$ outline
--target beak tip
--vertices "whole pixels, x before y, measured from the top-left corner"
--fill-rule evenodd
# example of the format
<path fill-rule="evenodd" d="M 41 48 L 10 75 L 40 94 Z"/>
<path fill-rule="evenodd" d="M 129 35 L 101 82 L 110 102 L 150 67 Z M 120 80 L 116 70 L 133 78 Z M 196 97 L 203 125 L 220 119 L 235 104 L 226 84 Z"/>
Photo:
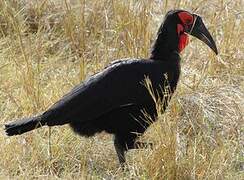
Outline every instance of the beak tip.
<path fill-rule="evenodd" d="M 215 48 L 213 49 L 216 55 L 218 55 L 218 51 L 217 48 Z"/>

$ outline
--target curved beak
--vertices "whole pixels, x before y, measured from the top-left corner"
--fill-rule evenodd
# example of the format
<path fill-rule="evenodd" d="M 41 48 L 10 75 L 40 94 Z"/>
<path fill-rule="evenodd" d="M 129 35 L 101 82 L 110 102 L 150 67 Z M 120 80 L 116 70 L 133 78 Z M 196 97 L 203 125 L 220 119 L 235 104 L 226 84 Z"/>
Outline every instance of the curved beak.
<path fill-rule="evenodd" d="M 217 56 L 218 52 L 218 51 L 215 43 L 211 35 L 205 26 L 203 22 L 201 17 L 197 15 L 194 14 L 194 19 L 195 19 L 191 29 L 190 32 L 186 32 L 188 33 L 202 41 L 206 44 L 214 51 Z"/>

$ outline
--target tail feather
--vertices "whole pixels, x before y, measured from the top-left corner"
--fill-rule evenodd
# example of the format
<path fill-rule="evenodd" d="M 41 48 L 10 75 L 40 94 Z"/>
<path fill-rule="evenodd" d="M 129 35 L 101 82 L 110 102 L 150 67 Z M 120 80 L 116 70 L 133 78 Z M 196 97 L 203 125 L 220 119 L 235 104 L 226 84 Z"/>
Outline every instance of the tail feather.
<path fill-rule="evenodd" d="M 5 130 L 7 135 L 10 136 L 22 134 L 24 133 L 40 127 L 46 124 L 42 124 L 42 120 L 41 116 L 38 116 L 34 117 L 24 118 L 10 123 L 5 125 Z"/>

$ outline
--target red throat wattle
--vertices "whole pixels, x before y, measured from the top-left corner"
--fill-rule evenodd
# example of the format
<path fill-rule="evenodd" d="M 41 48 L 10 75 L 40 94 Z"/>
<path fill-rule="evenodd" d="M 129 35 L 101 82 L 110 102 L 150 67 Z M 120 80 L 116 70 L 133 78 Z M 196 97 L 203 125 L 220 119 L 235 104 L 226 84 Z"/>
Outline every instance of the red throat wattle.
<path fill-rule="evenodd" d="M 178 45 L 179 51 L 180 52 L 188 45 L 189 39 L 187 34 L 186 33 L 182 33 L 179 37 L 179 41 Z"/>
<path fill-rule="evenodd" d="M 180 24 L 178 24 L 177 27 L 177 31 L 179 39 L 178 48 L 180 53 L 185 47 L 186 47 L 189 41 L 188 35 L 184 32 L 184 29 L 182 25 Z"/>

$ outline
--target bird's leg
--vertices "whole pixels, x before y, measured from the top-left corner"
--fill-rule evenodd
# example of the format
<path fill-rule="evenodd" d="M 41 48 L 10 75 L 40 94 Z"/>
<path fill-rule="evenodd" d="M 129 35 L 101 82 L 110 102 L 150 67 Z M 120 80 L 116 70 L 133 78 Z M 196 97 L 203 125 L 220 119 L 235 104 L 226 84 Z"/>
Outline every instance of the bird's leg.
<path fill-rule="evenodd" d="M 123 142 L 122 143 L 116 135 L 114 138 L 114 144 L 115 148 L 119 161 L 120 165 L 123 167 L 124 167 L 126 159 L 125 161 L 125 148 Z"/>

